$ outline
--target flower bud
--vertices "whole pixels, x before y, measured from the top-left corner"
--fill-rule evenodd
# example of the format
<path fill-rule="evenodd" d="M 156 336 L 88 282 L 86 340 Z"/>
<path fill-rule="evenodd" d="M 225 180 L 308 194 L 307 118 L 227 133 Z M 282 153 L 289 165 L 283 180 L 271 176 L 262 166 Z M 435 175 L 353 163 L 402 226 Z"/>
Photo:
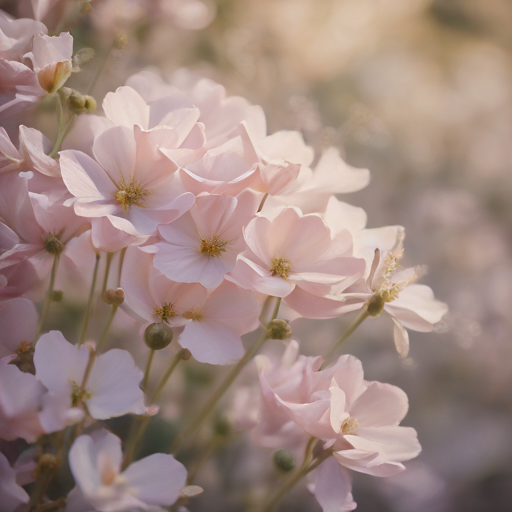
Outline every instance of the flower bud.
<path fill-rule="evenodd" d="M 146 329 L 144 333 L 144 340 L 146 344 L 150 349 L 155 350 L 159 350 L 163 349 L 168 346 L 171 342 L 173 338 L 173 331 L 167 324 L 163 323 L 154 323 L 149 325 Z"/>
<path fill-rule="evenodd" d="M 110 289 L 106 290 L 102 295 L 102 299 L 106 304 L 113 305 L 120 305 L 124 302 L 125 298 L 125 291 L 121 288 L 117 288 L 116 290 Z"/>
<path fill-rule="evenodd" d="M 93 112 L 95 111 L 97 107 L 97 103 L 94 97 L 93 97 L 89 95 L 84 95 L 85 101 L 85 108 L 86 112 Z"/>
<path fill-rule="evenodd" d="M 77 91 L 73 90 L 68 100 L 68 107 L 70 111 L 76 114 L 82 114 L 86 109 L 86 97 Z"/>
<path fill-rule="evenodd" d="M 50 453 L 45 453 L 39 458 L 35 472 L 37 477 L 57 469 L 59 462 L 56 456 Z"/>
<path fill-rule="evenodd" d="M 288 472 L 292 471 L 295 467 L 295 462 L 294 458 L 290 452 L 286 450 L 282 449 L 274 452 L 273 457 L 273 461 L 277 469 L 284 472 Z"/>
<path fill-rule="evenodd" d="M 63 291 L 61 290 L 54 290 L 52 293 L 51 300 L 55 302 L 58 302 L 62 301 L 63 297 Z"/>
<path fill-rule="evenodd" d="M 292 330 L 289 324 L 286 320 L 280 319 L 275 319 L 270 322 L 268 326 L 268 337 L 271 339 L 283 340 L 289 338 L 292 334 Z"/>
<path fill-rule="evenodd" d="M 368 314 L 373 317 L 377 317 L 380 316 L 384 308 L 385 302 L 383 297 L 379 293 L 375 293 L 368 302 L 367 307 Z"/>
<path fill-rule="evenodd" d="M 179 354 L 182 360 L 187 361 L 192 357 L 190 350 L 182 348 L 179 352 Z"/>

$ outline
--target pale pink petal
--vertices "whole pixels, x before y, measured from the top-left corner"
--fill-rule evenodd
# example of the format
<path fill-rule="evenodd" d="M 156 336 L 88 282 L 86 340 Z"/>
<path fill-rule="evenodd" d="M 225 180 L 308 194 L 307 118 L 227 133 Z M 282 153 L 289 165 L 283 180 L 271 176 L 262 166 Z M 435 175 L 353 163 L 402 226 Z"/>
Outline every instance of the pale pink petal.
<path fill-rule="evenodd" d="M 403 419 L 407 413 L 408 409 L 408 399 L 406 394 L 399 388 L 395 386 L 378 382 L 371 382 L 365 390 L 351 405 L 349 409 L 350 415 L 356 419 L 361 427 L 376 427 L 397 426 Z"/>
<path fill-rule="evenodd" d="M 32 342 L 35 332 L 39 316 L 33 303 L 27 299 L 21 298 L 17 298 L 0 303 L 0 324 L 2 328 L 0 332 L 0 358 L 14 354 L 22 341 L 28 342 Z"/>
<path fill-rule="evenodd" d="M 16 482 L 16 472 L 10 465 L 6 457 L 0 452 L 0 502 L 2 505 L 2 512 L 15 512 L 21 504 L 28 503 L 30 498 L 26 491 Z"/>
<path fill-rule="evenodd" d="M 105 419 L 120 416 L 130 412 L 141 415 L 145 410 L 143 393 L 139 386 L 143 376 L 142 371 L 136 366 L 132 356 L 125 350 L 113 349 L 98 357 L 93 367 L 87 387 L 92 396 L 86 400 L 88 409 L 92 417 L 96 419 Z"/>
<path fill-rule="evenodd" d="M 353 499 L 351 492 L 352 488 L 350 476 L 346 470 L 340 466 L 333 457 L 330 457 L 324 461 L 312 475 L 314 482 L 312 486 L 312 490 L 318 502 L 322 508 L 323 512 L 348 512 L 354 510 L 357 506 Z"/>
<path fill-rule="evenodd" d="M 123 473 L 132 494 L 141 501 L 150 505 L 171 505 L 179 498 L 181 490 L 186 484 L 187 472 L 184 466 L 179 462 L 175 460 L 173 456 L 161 453 L 156 453 L 131 464 Z"/>
<path fill-rule="evenodd" d="M 395 346 L 399 355 L 403 358 L 407 357 L 409 350 L 409 335 L 403 324 L 393 317 L 392 316 L 393 325 L 394 329 L 393 330 Z"/>
<path fill-rule="evenodd" d="M 149 129 L 149 115 L 150 109 L 146 102 L 140 95 L 140 94 L 130 87 L 123 86 L 118 88 L 113 92 L 109 92 L 105 97 L 102 104 L 106 117 L 118 126 L 124 126 L 131 129 L 135 124 L 144 129 Z"/>
<path fill-rule="evenodd" d="M 20 152 L 26 161 L 37 170 L 45 175 L 55 177 L 60 177 L 60 172 L 59 163 L 47 154 L 51 151 L 50 142 L 42 133 L 37 130 L 21 125 L 19 130 L 20 138 Z"/>

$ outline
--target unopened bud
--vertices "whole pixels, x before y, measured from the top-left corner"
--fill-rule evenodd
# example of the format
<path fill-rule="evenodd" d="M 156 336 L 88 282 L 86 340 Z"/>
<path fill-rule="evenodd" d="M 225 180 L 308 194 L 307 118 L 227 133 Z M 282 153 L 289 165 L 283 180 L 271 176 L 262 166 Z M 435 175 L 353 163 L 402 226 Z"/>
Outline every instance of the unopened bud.
<path fill-rule="evenodd" d="M 70 111 L 76 114 L 82 114 L 86 109 L 86 97 L 77 91 L 73 90 L 68 100 L 68 107 Z"/>
<path fill-rule="evenodd" d="M 95 111 L 97 107 L 97 103 L 94 97 L 90 96 L 91 95 L 86 95 L 85 97 L 84 95 L 85 101 L 85 111 L 88 112 L 93 112 Z"/>
<path fill-rule="evenodd" d="M 58 302 L 62 301 L 63 297 L 63 291 L 61 290 L 54 290 L 52 293 L 51 300 L 55 302 Z"/>
<path fill-rule="evenodd" d="M 288 338 L 292 335 L 292 331 L 291 327 L 288 322 L 282 319 L 275 319 L 270 322 L 268 326 L 268 337 L 271 339 L 283 340 Z"/>
<path fill-rule="evenodd" d="M 44 242 L 44 249 L 49 253 L 55 255 L 59 254 L 64 250 L 65 246 L 61 241 L 58 236 L 50 233 L 47 236 Z"/>
<path fill-rule="evenodd" d="M 190 350 L 186 349 L 181 349 L 179 353 L 180 356 L 182 360 L 187 361 L 192 357 Z"/>
<path fill-rule="evenodd" d="M 292 471 L 295 467 L 295 461 L 293 456 L 288 450 L 281 449 L 274 452 L 273 457 L 273 461 L 277 469 L 284 472 L 288 472 Z"/>
<path fill-rule="evenodd" d="M 106 290 L 102 295 L 102 299 L 106 304 L 113 305 L 119 305 L 123 303 L 125 299 L 125 291 L 121 288 L 117 288 L 116 290 L 110 289 Z"/>
<path fill-rule="evenodd" d="M 369 315 L 373 317 L 377 317 L 380 316 L 384 308 L 385 302 L 383 297 L 379 293 L 375 293 L 370 299 L 367 306 L 367 310 Z"/>
<path fill-rule="evenodd" d="M 51 472 L 57 469 L 59 462 L 56 456 L 50 453 L 45 453 L 39 458 L 35 472 L 37 477 L 38 477 L 49 472 Z"/>
<path fill-rule="evenodd" d="M 144 333 L 144 340 L 146 344 L 150 349 L 155 350 L 160 350 L 166 348 L 171 342 L 173 338 L 173 331 L 167 324 L 163 323 L 154 323 L 149 325 L 146 329 Z"/>
<path fill-rule="evenodd" d="M 67 87 L 61 87 L 63 88 L 59 89 L 58 93 L 61 99 L 63 104 L 68 101 L 73 91 L 71 88 Z"/>
<path fill-rule="evenodd" d="M 115 39 L 114 43 L 114 47 L 120 50 L 124 48 L 128 43 L 128 38 L 126 34 L 118 34 Z"/>

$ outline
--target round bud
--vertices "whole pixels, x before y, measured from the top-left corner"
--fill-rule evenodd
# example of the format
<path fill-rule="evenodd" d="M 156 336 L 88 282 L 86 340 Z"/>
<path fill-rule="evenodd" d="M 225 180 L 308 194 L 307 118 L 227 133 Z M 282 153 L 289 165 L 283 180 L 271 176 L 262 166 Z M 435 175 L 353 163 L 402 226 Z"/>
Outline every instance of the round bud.
<path fill-rule="evenodd" d="M 112 303 L 118 305 L 122 304 L 124 302 L 125 298 L 125 293 L 123 289 L 119 287 L 113 292 L 113 294 Z"/>
<path fill-rule="evenodd" d="M 87 112 L 91 112 L 95 111 L 97 107 L 97 103 L 94 97 L 93 97 L 89 95 L 84 95 L 85 101 L 85 109 Z"/>
<path fill-rule="evenodd" d="M 62 301 L 63 297 L 63 291 L 61 290 L 54 290 L 52 293 L 51 300 L 55 302 L 58 302 Z"/>
<path fill-rule="evenodd" d="M 159 350 L 163 349 L 168 346 L 171 342 L 173 338 L 173 331 L 167 324 L 163 323 L 154 323 L 149 325 L 146 329 L 144 333 L 144 340 L 146 344 L 150 349 L 155 350 Z"/>
<path fill-rule="evenodd" d="M 84 112 L 86 108 L 86 101 L 85 96 L 77 91 L 73 90 L 68 100 L 68 107 L 70 111 L 76 114 L 80 114 Z"/>
<path fill-rule="evenodd" d="M 190 350 L 182 348 L 179 353 L 182 360 L 187 361 L 192 357 Z"/>
<path fill-rule="evenodd" d="M 369 315 L 373 317 L 377 317 L 381 315 L 382 311 L 383 311 L 385 302 L 383 298 L 379 293 L 375 293 L 370 299 L 367 305 L 367 310 Z"/>
<path fill-rule="evenodd" d="M 268 337 L 271 339 L 283 340 L 289 338 L 292 334 L 292 330 L 288 322 L 284 320 L 280 319 L 275 319 L 270 322 L 268 326 Z"/>
<path fill-rule="evenodd" d="M 273 461 L 277 469 L 284 472 L 288 472 L 292 471 L 295 467 L 295 462 L 294 458 L 290 452 L 286 450 L 282 449 L 274 452 L 273 457 Z"/>
<path fill-rule="evenodd" d="M 37 477 L 41 475 L 55 470 L 58 466 L 58 460 L 56 456 L 50 453 L 44 453 L 39 459 L 37 464 L 36 471 L 36 475 Z"/>
<path fill-rule="evenodd" d="M 114 303 L 115 297 L 115 293 L 113 289 L 109 289 L 102 293 L 101 297 L 104 302 L 109 305 L 111 305 Z"/>
<path fill-rule="evenodd" d="M 47 252 L 51 254 L 56 255 L 60 254 L 64 249 L 64 244 L 60 240 L 58 236 L 49 233 L 44 242 L 44 248 Z"/>

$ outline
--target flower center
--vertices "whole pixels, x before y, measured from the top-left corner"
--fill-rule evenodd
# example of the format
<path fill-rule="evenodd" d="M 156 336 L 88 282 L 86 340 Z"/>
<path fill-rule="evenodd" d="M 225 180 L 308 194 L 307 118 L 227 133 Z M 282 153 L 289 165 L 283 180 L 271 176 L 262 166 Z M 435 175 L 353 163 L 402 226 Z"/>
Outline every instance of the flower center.
<path fill-rule="evenodd" d="M 153 315 L 159 317 L 162 321 L 167 322 L 171 318 L 177 316 L 177 314 L 172 303 L 163 302 L 161 307 L 155 306 L 153 310 Z"/>
<path fill-rule="evenodd" d="M 63 251 L 65 247 L 63 243 L 60 239 L 62 233 L 47 233 L 47 234 L 44 240 L 44 249 L 49 253 L 54 255 L 58 255 Z"/>
<path fill-rule="evenodd" d="M 280 257 L 274 257 L 272 260 L 272 266 L 270 270 L 272 276 L 278 276 L 283 279 L 287 279 L 291 270 L 291 263 L 288 259 Z"/>
<path fill-rule="evenodd" d="M 203 313 L 198 309 L 192 309 L 182 314 L 183 318 L 190 320 L 197 321 L 201 321 L 204 317 Z"/>
<path fill-rule="evenodd" d="M 341 432 L 345 435 L 356 435 L 359 427 L 359 423 L 358 422 L 355 418 L 351 417 L 348 417 L 343 423 L 341 428 Z"/>
<path fill-rule="evenodd" d="M 210 258 L 220 257 L 223 252 L 226 252 L 226 247 L 229 242 L 222 240 L 219 235 L 215 235 L 209 238 L 201 238 L 200 242 L 199 251 L 203 254 Z"/>
<path fill-rule="evenodd" d="M 72 389 L 71 397 L 72 399 L 72 406 L 77 407 L 86 400 L 91 398 L 92 394 L 88 391 L 84 389 L 82 389 L 80 385 L 73 381 L 71 381 Z"/>
<path fill-rule="evenodd" d="M 122 207 L 125 212 L 129 210 L 130 206 L 134 206 L 143 207 L 143 203 L 146 196 L 150 195 L 150 191 L 146 189 L 137 181 L 131 178 L 128 184 L 123 177 L 117 184 L 118 190 L 115 194 L 115 198 Z"/>

